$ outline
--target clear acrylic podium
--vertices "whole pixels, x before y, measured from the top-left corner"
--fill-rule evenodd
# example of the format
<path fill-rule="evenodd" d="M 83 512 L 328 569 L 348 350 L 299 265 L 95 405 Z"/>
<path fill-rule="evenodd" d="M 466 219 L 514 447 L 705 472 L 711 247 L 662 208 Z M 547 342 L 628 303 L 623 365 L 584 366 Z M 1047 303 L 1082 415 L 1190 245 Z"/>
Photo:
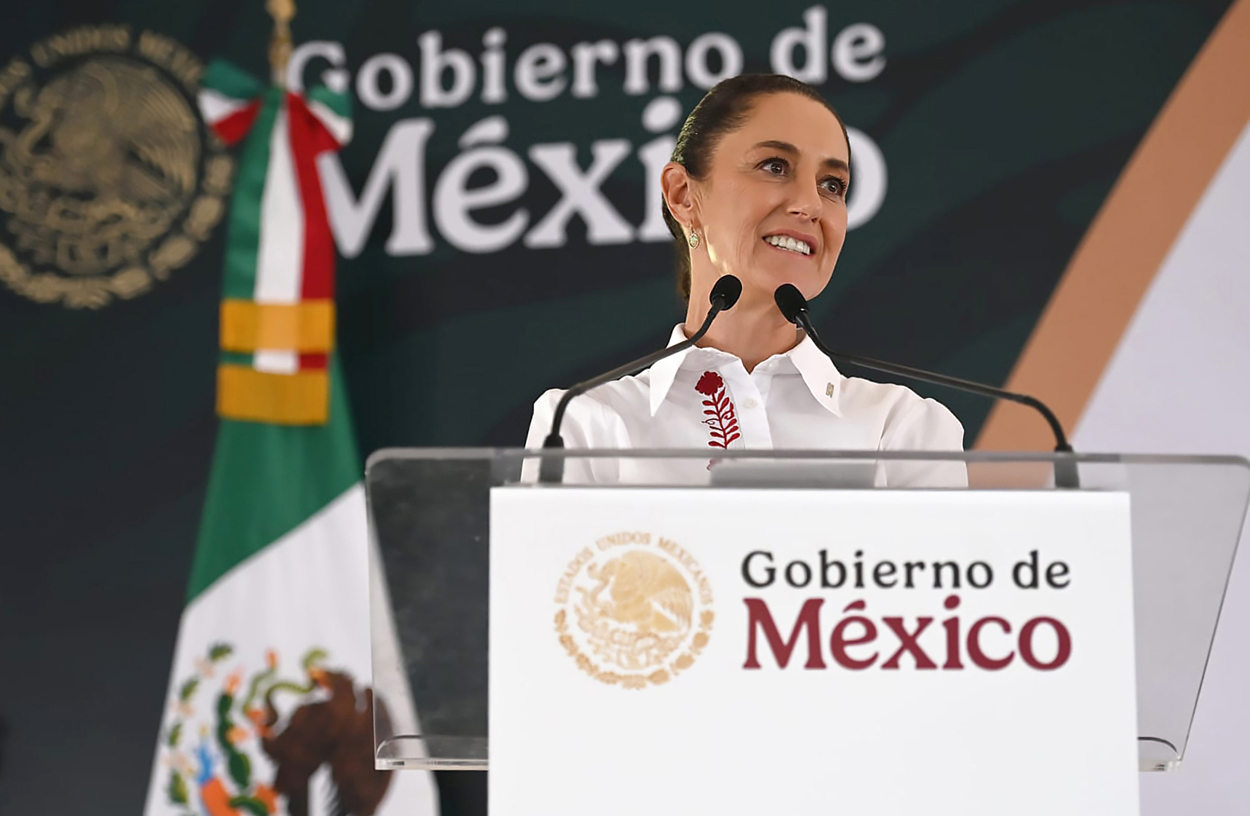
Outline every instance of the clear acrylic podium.
<path fill-rule="evenodd" d="M 733 464 L 734 478 L 716 478 L 706 450 L 628 451 L 535 451 L 492 449 L 399 449 L 378 451 L 368 460 L 366 482 L 375 580 L 371 598 L 375 708 L 375 764 L 380 769 L 487 769 L 489 754 L 487 707 L 490 490 L 561 490 L 561 485 L 535 483 L 540 457 L 563 457 L 572 472 L 584 472 L 591 463 L 610 464 L 625 476 L 612 486 L 637 488 L 642 502 L 649 487 L 731 490 L 740 488 L 1053 490 L 1056 461 L 1069 473 L 1075 464 L 1082 490 L 1127 492 L 1131 503 L 1139 755 L 1141 771 L 1172 770 L 1181 763 L 1250 495 L 1250 462 L 1240 457 L 1084 454 L 910 453 L 807 451 L 715 451 L 718 466 Z M 861 482 L 866 468 L 870 474 L 901 469 L 966 468 L 967 488 L 871 488 Z"/>

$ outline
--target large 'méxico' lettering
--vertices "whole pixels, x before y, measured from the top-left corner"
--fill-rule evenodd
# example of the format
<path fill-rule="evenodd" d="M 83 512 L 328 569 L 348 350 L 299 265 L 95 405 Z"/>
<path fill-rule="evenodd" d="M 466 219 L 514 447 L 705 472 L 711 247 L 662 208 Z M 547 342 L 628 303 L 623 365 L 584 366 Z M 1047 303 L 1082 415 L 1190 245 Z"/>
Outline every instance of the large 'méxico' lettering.
<path fill-rule="evenodd" d="M 990 616 L 977 619 L 968 629 L 966 637 L 960 637 L 961 619 L 955 614 L 942 622 L 945 648 L 941 670 L 963 670 L 963 645 L 971 665 L 992 672 L 1010 667 L 1017 655 L 1032 670 L 1053 671 L 1068 663 L 1072 653 L 1072 636 L 1066 625 L 1054 617 L 1042 616 L 1031 618 L 1019 628 L 1019 634 L 1012 640 L 1013 625 L 1003 617 Z M 935 618 L 928 616 L 917 617 L 911 625 L 903 616 L 887 616 L 880 619 L 890 637 L 885 644 L 878 639 L 883 630 L 865 611 L 867 603 L 861 599 L 849 603 L 830 633 L 828 648 L 832 662 L 846 669 L 861 670 L 876 666 L 884 670 L 898 670 L 905 664 L 918 670 L 935 670 L 940 668 L 920 640 Z M 805 599 L 787 636 L 783 635 L 766 601 L 759 598 L 744 598 L 747 611 L 747 653 L 743 669 L 762 669 L 758 634 L 762 632 L 777 668 L 787 668 L 800 642 L 806 642 L 805 669 L 826 669 L 821 616 L 824 598 Z M 942 605 L 952 611 L 961 604 L 958 595 L 949 595 Z M 1043 650 L 1048 655 L 1039 657 L 1039 633 L 1048 631 Z M 880 662 L 881 646 L 894 647 L 888 658 Z"/>

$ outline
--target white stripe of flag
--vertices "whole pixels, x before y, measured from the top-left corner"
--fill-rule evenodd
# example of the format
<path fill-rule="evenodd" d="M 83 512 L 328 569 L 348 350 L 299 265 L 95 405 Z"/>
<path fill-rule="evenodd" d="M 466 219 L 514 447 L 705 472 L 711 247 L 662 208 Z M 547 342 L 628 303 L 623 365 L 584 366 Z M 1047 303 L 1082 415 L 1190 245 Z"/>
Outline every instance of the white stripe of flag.
<path fill-rule="evenodd" d="M 284 102 L 272 129 L 269 159 L 262 198 L 259 243 L 254 300 L 259 303 L 280 304 L 298 304 L 301 295 L 304 245 L 304 213 L 291 150 L 287 108 Z M 279 373 L 293 373 L 298 370 L 298 353 L 291 350 L 258 350 L 253 356 L 253 365 L 258 370 Z"/>

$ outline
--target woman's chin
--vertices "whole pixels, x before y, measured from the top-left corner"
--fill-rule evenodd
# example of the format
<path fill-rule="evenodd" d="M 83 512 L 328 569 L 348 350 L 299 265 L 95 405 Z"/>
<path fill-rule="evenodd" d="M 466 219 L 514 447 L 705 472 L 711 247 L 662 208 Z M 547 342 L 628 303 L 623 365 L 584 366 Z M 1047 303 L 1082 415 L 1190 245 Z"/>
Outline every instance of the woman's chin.
<path fill-rule="evenodd" d="M 787 283 L 794 285 L 807 298 L 815 297 L 827 283 L 828 277 L 820 273 L 812 259 L 808 258 L 798 258 L 793 261 L 785 258 L 782 263 L 773 262 L 762 267 L 757 278 L 759 288 L 767 290 L 770 295 L 780 286 Z"/>

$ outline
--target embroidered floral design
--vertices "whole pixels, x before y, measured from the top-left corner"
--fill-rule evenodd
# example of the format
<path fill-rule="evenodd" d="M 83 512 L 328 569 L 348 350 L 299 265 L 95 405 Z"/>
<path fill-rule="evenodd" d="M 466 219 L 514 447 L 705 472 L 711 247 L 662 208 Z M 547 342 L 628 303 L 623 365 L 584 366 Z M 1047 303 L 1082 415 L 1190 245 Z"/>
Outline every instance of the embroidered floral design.
<path fill-rule="evenodd" d="M 734 406 L 727 393 L 722 377 L 714 371 L 708 371 L 703 374 L 695 385 L 695 389 L 706 397 L 702 402 L 706 419 L 701 421 L 708 426 L 711 438 L 708 442 L 709 447 L 727 449 L 729 444 L 741 437 Z"/>

